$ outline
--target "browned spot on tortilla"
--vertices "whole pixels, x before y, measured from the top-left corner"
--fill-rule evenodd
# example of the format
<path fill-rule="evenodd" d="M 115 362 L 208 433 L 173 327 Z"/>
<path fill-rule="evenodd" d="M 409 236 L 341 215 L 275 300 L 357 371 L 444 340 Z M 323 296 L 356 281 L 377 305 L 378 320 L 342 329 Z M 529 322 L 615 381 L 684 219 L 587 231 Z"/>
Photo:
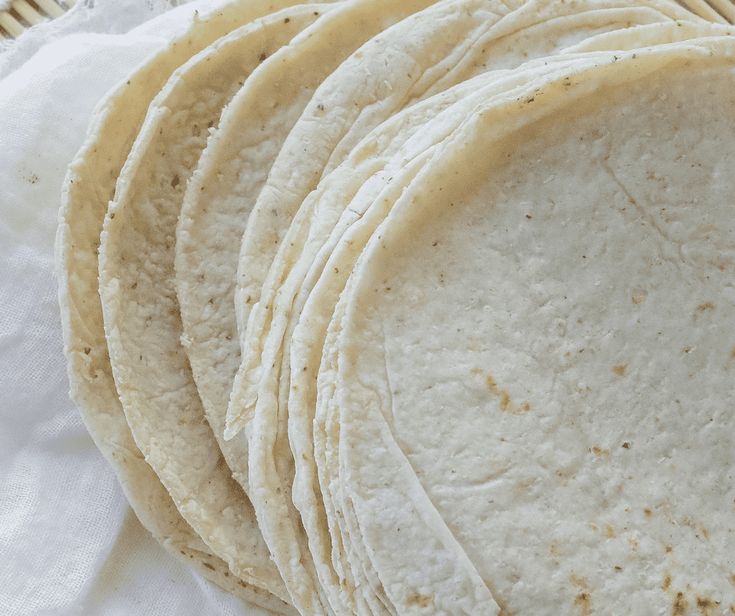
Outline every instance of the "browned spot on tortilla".
<path fill-rule="evenodd" d="M 631 538 L 627 540 L 632 550 L 635 551 L 638 549 L 639 545 L 638 541 L 633 538 Z"/>
<path fill-rule="evenodd" d="M 531 410 L 531 404 L 525 401 L 519 405 L 514 404 L 508 391 L 500 388 L 491 373 L 488 373 L 486 377 L 486 384 L 490 392 L 495 396 L 500 397 L 499 406 L 501 411 L 507 413 L 515 415 L 521 415 Z"/>
<path fill-rule="evenodd" d="M 671 553 L 673 549 L 673 548 L 670 544 L 665 546 L 665 552 L 667 553 Z"/>
<path fill-rule="evenodd" d="M 582 592 L 577 595 L 574 602 L 574 605 L 579 608 L 579 612 L 581 616 L 589 616 L 592 612 L 591 599 L 590 594 L 586 592 Z"/>
<path fill-rule="evenodd" d="M 653 513 L 651 509 L 649 508 L 644 508 L 644 515 L 649 518 L 652 517 Z"/>
<path fill-rule="evenodd" d="M 613 526 L 607 523 L 606 528 L 606 536 L 609 538 L 614 538 L 616 535 L 615 530 Z"/>
<path fill-rule="evenodd" d="M 486 378 L 486 382 L 489 389 L 493 394 L 498 395 L 500 390 L 499 389 L 496 382 L 491 374 L 488 374 Z"/>
<path fill-rule="evenodd" d="M 609 449 L 602 448 L 598 446 L 593 446 L 590 450 L 595 456 L 600 457 L 605 457 L 609 456 L 610 453 Z"/>
<path fill-rule="evenodd" d="M 500 394 L 501 398 L 500 405 L 501 410 L 505 412 L 509 411 L 511 405 L 511 401 L 509 393 L 503 389 Z"/>
<path fill-rule="evenodd" d="M 697 608 L 702 616 L 709 616 L 711 611 L 715 609 L 719 604 L 719 603 L 712 600 L 708 598 L 697 597 L 696 602 Z"/>
<path fill-rule="evenodd" d="M 702 527 L 702 533 L 705 539 L 708 540 L 709 540 L 710 537 L 708 529 L 704 527 Z"/>
<path fill-rule="evenodd" d="M 417 606 L 423 608 L 430 606 L 433 602 L 433 595 L 428 596 L 417 593 L 412 593 L 407 599 L 407 605 L 412 606 Z"/>
<path fill-rule="evenodd" d="M 735 574 L 731 574 L 729 580 L 730 578 L 730 583 L 735 586 Z"/>
<path fill-rule="evenodd" d="M 632 303 L 638 305 L 642 303 L 646 299 L 647 295 L 646 291 L 642 289 L 634 289 L 631 298 Z"/>
<path fill-rule="evenodd" d="M 621 377 L 625 375 L 627 367 L 627 364 L 620 364 L 613 366 L 612 370 L 614 374 Z"/>
<path fill-rule="evenodd" d="M 672 608 L 672 616 L 683 616 L 686 614 L 688 607 L 688 602 L 683 592 L 677 592 L 674 601 Z"/>
<path fill-rule="evenodd" d="M 708 301 L 701 304 L 697 306 L 697 312 L 704 312 L 708 310 L 713 310 L 715 307 L 713 303 Z"/>
<path fill-rule="evenodd" d="M 583 589 L 589 589 L 588 583 L 586 579 L 575 575 L 576 574 L 571 574 L 569 577 L 570 582 L 574 585 Z"/>
<path fill-rule="evenodd" d="M 667 591 L 671 586 L 672 579 L 670 574 L 666 574 L 663 581 L 662 586 L 661 585 L 662 590 Z"/>
<path fill-rule="evenodd" d="M 203 566 L 212 571 L 215 571 L 215 569 L 211 564 L 204 562 L 203 561 Z"/>
<path fill-rule="evenodd" d="M 731 351 L 730 355 L 731 359 L 735 359 L 735 346 L 734 346 Z"/>
<path fill-rule="evenodd" d="M 560 554 L 560 550 L 558 545 L 556 542 L 552 542 L 549 547 L 549 552 L 554 556 L 559 556 Z"/>
<path fill-rule="evenodd" d="M 630 449 L 631 445 L 630 443 L 626 441 L 627 442 L 623 442 L 622 447 L 626 449 Z"/>

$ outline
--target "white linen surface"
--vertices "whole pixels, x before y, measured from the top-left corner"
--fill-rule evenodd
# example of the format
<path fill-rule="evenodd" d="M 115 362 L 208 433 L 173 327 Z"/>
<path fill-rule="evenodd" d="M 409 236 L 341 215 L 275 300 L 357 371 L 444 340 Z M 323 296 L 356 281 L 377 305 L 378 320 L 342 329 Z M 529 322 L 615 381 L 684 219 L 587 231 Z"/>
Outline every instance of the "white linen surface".
<path fill-rule="evenodd" d="M 216 588 L 162 549 L 142 528 L 124 498 L 113 473 L 88 436 L 77 410 L 69 399 L 53 265 L 53 247 L 60 191 L 66 168 L 84 138 L 88 119 L 100 97 L 189 20 L 194 4 L 177 8 L 124 35 L 101 34 L 105 29 L 119 31 L 118 7 L 138 5 L 125 22 L 129 27 L 163 10 L 164 2 L 97 0 L 92 16 L 80 10 L 60 29 L 51 25 L 34 28 L 33 39 L 0 54 L 0 67 L 19 64 L 26 54 L 30 59 L 0 80 L 0 612 L 3 616 L 38 615 L 221 615 L 265 614 Z M 41 47 L 46 27 L 51 43 Z M 109 10 L 108 18 L 99 12 Z"/>

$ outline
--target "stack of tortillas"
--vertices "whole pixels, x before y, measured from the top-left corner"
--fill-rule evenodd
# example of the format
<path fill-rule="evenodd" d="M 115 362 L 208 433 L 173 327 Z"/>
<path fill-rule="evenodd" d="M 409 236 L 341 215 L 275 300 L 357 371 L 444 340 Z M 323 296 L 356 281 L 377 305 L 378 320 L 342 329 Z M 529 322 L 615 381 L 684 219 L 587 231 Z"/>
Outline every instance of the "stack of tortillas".
<path fill-rule="evenodd" d="M 735 29 L 697 17 L 670 0 L 355 0 L 302 4 L 287 0 L 230 0 L 195 18 L 187 32 L 132 73 L 100 105 L 65 183 L 57 249 L 60 295 L 73 395 L 97 444 L 113 466 L 138 517 L 157 540 L 225 589 L 282 614 L 718 615 L 735 613 L 735 162 Z"/>

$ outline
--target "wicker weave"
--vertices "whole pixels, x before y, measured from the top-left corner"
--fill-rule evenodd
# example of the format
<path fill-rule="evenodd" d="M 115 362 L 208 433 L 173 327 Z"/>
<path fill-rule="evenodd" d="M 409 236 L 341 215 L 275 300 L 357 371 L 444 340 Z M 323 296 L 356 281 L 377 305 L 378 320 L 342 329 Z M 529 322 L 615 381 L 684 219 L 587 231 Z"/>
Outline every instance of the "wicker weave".
<path fill-rule="evenodd" d="M 16 38 L 28 28 L 35 25 L 62 15 L 75 4 L 76 0 L 0 0 L 0 38 Z"/>

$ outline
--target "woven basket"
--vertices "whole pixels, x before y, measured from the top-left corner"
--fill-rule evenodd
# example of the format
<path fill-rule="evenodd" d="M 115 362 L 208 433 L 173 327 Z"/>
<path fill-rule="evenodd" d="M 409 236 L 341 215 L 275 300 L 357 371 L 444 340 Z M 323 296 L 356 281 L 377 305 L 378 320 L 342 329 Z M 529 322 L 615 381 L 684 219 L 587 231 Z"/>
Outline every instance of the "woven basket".
<path fill-rule="evenodd" d="M 74 5 L 77 0 L 0 0 L 0 38 L 16 38 L 31 26 L 53 19 L 62 15 Z"/>

